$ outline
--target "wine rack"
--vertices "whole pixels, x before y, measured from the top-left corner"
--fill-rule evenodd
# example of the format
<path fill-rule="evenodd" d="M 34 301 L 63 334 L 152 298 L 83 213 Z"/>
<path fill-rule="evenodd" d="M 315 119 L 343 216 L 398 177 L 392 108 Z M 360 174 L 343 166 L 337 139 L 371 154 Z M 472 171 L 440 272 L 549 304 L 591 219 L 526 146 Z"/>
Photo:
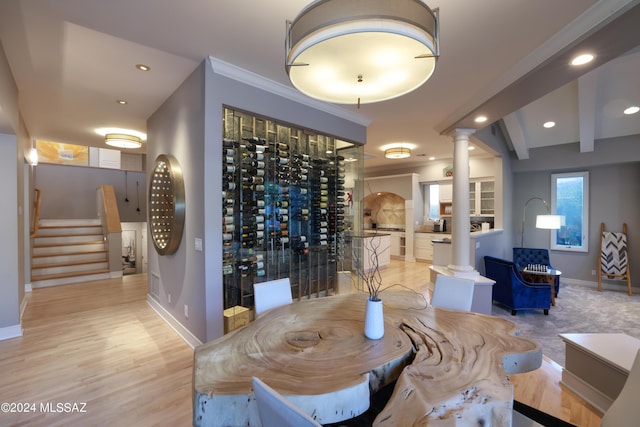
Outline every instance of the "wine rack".
<path fill-rule="evenodd" d="M 345 158 L 338 154 L 335 138 L 300 129 L 230 108 L 225 108 L 222 144 L 223 174 L 222 204 L 223 212 L 223 272 L 225 309 L 236 306 L 253 307 L 253 284 L 289 276 L 293 298 L 298 299 L 330 295 L 337 285 L 338 260 L 344 252 L 345 210 Z"/>

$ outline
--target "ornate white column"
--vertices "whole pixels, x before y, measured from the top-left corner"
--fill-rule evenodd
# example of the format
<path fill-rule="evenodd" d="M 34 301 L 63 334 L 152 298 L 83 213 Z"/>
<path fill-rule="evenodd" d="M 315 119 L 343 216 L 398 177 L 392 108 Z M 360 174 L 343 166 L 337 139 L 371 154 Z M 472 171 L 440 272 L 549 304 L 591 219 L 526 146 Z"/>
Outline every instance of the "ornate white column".
<path fill-rule="evenodd" d="M 457 128 L 454 133 L 454 151 L 452 209 L 452 264 L 448 265 L 448 269 L 451 270 L 454 276 L 478 276 L 479 274 L 470 263 L 470 216 L 469 193 L 469 181 L 470 177 L 468 148 L 470 135 L 474 133 L 476 129 Z"/>

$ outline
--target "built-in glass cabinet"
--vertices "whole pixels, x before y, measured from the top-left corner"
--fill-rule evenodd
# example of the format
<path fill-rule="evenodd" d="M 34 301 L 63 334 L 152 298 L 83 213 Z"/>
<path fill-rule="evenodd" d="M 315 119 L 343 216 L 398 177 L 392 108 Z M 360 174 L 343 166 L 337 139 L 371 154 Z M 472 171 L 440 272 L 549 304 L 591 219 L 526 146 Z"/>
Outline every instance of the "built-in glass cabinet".
<path fill-rule="evenodd" d="M 350 249 L 345 249 L 345 231 L 352 229 L 356 214 L 353 204 L 353 186 L 362 178 L 362 147 L 325 135 L 227 107 L 223 115 L 222 156 L 223 184 L 222 193 L 223 225 L 222 223 L 224 309 L 237 306 L 253 308 L 253 284 L 260 282 L 286 277 L 290 279 L 294 299 L 328 295 L 336 289 L 339 271 L 345 268 L 341 265 Z"/>

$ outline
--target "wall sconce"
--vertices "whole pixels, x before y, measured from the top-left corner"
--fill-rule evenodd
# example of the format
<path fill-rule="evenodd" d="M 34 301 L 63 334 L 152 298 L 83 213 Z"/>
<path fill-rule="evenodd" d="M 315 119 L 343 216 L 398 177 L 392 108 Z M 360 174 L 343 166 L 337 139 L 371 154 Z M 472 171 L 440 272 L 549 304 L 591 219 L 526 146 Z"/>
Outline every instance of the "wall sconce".
<path fill-rule="evenodd" d="M 110 146 L 121 148 L 129 149 L 140 148 L 142 144 L 141 143 L 141 138 L 133 135 L 113 133 L 105 134 L 105 143 Z"/>
<path fill-rule="evenodd" d="M 423 1 L 411 0 L 317 0 L 301 11 L 292 23 L 287 21 L 285 47 L 286 51 L 285 68 L 293 86 L 306 95 L 324 101 L 345 104 L 373 103 L 398 97 L 416 89 L 426 82 L 434 72 L 439 52 L 439 30 L 438 9 L 431 9 Z"/>
<path fill-rule="evenodd" d="M 539 200 L 543 202 L 546 208 L 547 214 L 545 215 L 537 215 L 536 220 L 536 228 L 541 229 L 560 229 L 565 221 L 565 217 L 560 215 L 551 215 L 549 207 L 546 201 L 539 197 L 531 197 L 525 204 L 523 210 L 522 226 L 521 239 L 521 247 L 524 247 L 524 232 L 525 224 L 526 208 L 529 203 L 534 200 Z"/>
<path fill-rule="evenodd" d="M 38 163 L 38 153 L 37 148 L 31 148 L 29 154 L 28 161 L 31 166 L 36 166 Z"/>
<path fill-rule="evenodd" d="M 394 147 L 385 150 L 385 157 L 391 159 L 398 159 L 407 158 L 411 156 L 411 151 L 409 148 L 403 147 Z"/>

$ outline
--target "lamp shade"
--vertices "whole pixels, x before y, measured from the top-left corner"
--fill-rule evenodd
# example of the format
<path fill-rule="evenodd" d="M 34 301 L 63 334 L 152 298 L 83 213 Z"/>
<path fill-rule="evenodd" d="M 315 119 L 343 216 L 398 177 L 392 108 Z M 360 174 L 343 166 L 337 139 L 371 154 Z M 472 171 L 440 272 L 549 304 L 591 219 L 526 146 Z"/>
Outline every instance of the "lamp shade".
<path fill-rule="evenodd" d="M 325 101 L 344 104 L 372 103 L 394 98 L 415 90 L 428 80 L 434 71 L 439 51 L 439 34 L 437 10 L 430 9 L 424 2 L 415 0 L 317 0 L 304 9 L 293 22 L 287 22 L 286 47 L 286 70 L 293 85 L 304 94 Z"/>
<path fill-rule="evenodd" d="M 385 151 L 385 157 L 391 159 L 399 159 L 406 158 L 410 157 L 411 153 L 411 149 L 404 147 L 393 147 L 395 148 L 390 148 L 386 150 Z"/>
<path fill-rule="evenodd" d="M 105 134 L 105 143 L 108 145 L 120 148 L 140 148 L 142 144 L 141 143 L 141 138 L 137 136 L 126 134 L 113 133 Z"/>
<path fill-rule="evenodd" d="M 556 215 L 551 215 L 537 215 L 536 220 L 536 228 L 541 229 L 559 229 L 561 228 L 564 216 Z"/>

